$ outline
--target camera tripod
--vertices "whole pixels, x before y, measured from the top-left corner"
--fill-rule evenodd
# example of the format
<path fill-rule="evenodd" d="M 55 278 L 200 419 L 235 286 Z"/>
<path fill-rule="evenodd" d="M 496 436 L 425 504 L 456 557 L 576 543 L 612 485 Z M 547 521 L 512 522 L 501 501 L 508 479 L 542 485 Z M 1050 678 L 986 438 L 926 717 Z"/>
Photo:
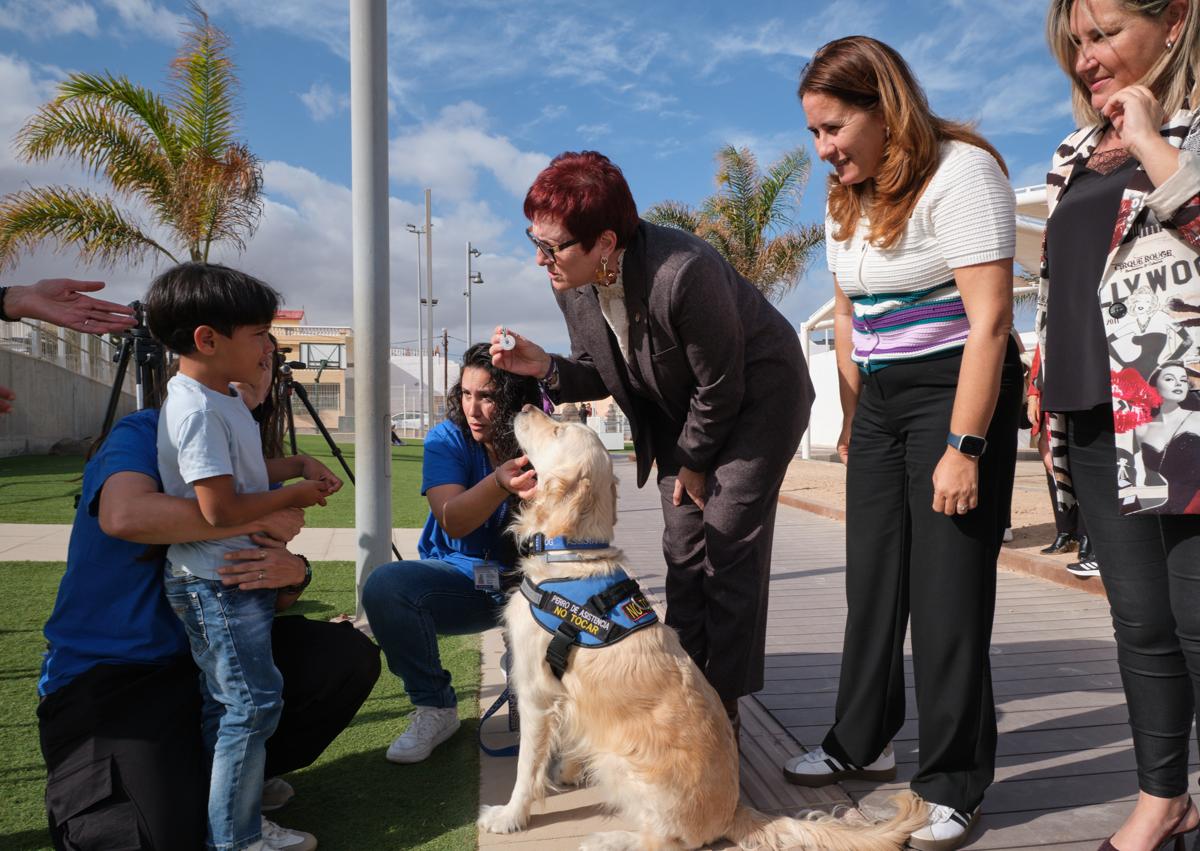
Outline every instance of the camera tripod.
<path fill-rule="evenodd" d="M 298 398 L 327 444 L 332 454 L 338 461 L 352 484 L 356 484 L 354 475 L 343 454 L 312 404 L 303 385 L 293 379 L 293 370 L 309 368 L 306 363 L 298 361 L 285 361 L 279 367 L 280 379 L 284 386 L 286 419 L 290 447 L 293 455 L 299 454 L 297 444 L 292 403 L 293 394 Z M 403 560 L 395 544 L 391 541 L 391 548 L 398 561 Z"/>
<path fill-rule="evenodd" d="M 107 437 L 113 425 L 126 373 L 131 361 L 134 365 L 136 410 L 143 410 L 148 406 L 157 408 L 161 404 L 165 381 L 165 359 L 163 347 L 152 338 L 144 323 L 144 311 L 141 301 L 134 301 L 130 305 L 134 310 L 136 325 L 122 333 L 120 348 L 114 358 L 117 368 L 99 438 L 100 443 Z"/>

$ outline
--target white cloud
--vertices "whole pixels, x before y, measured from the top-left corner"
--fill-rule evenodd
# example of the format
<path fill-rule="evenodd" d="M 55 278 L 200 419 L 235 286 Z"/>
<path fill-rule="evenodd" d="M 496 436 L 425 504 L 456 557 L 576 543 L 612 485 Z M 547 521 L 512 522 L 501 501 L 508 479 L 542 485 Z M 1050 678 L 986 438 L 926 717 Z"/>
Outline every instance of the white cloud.
<path fill-rule="evenodd" d="M 10 0 L 0 5 L 0 28 L 13 30 L 33 39 L 42 39 L 77 34 L 94 37 L 98 32 L 98 19 L 94 8 L 88 3 L 69 0 Z"/>
<path fill-rule="evenodd" d="M 612 130 L 611 126 L 606 123 L 596 123 L 594 124 L 582 124 L 576 127 L 576 132 L 589 141 L 594 141 L 600 138 L 611 134 Z"/>
<path fill-rule="evenodd" d="M 171 43 L 177 41 L 186 19 L 164 7 L 147 0 L 103 0 L 104 4 L 116 13 L 123 26 L 130 31 Z"/>
<path fill-rule="evenodd" d="M 398 182 L 433 188 L 436 194 L 458 201 L 468 198 L 474 191 L 480 171 L 487 172 L 512 196 L 522 197 L 537 174 L 549 162 L 549 155 L 519 150 L 507 137 L 490 133 L 487 110 L 472 101 L 464 101 L 444 108 L 433 121 L 403 129 L 390 143 L 390 174 Z"/>
<path fill-rule="evenodd" d="M 299 98 L 308 110 L 313 120 L 319 122 L 324 121 L 347 109 L 349 105 L 349 96 L 343 92 L 335 92 L 331 86 L 323 82 L 314 82 L 307 91 L 300 94 Z"/>

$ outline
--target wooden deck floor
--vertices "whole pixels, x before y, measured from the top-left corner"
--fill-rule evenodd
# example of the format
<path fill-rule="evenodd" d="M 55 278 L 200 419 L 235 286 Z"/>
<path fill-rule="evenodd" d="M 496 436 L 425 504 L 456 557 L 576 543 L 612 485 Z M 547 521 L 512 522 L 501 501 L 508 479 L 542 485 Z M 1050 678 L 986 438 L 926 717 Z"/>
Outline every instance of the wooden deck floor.
<path fill-rule="evenodd" d="M 1136 791 L 1131 745 L 1107 606 L 1105 600 L 1038 580 L 1000 572 L 992 657 L 1000 732 L 995 785 L 988 791 L 982 816 L 968 849 L 1093 849 L 1116 829 L 1127 813 Z M 780 505 L 775 535 L 765 688 L 755 697 L 765 713 L 751 712 L 751 726 L 764 731 L 754 739 L 774 746 L 742 748 L 745 794 L 759 807 L 780 811 L 801 803 L 780 775 L 780 754 L 819 744 L 833 716 L 844 623 L 844 526 L 840 523 Z M 663 596 L 663 564 L 660 546 L 661 520 L 655 488 L 635 489 L 633 464 L 620 462 L 616 471 L 622 477 L 617 538 L 634 570 L 660 601 Z M 901 775 L 895 785 L 844 784 L 845 791 L 869 811 L 882 807 L 887 796 L 904 787 L 914 771 L 917 741 L 909 663 L 909 719 L 895 741 Z M 832 788 L 830 801 L 841 797 Z"/>

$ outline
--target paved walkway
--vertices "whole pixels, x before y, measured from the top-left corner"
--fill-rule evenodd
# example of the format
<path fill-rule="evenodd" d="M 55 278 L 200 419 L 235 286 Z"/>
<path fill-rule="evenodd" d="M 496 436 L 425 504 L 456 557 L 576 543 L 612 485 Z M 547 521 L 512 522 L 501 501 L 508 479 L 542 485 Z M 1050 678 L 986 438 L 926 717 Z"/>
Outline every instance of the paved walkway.
<path fill-rule="evenodd" d="M 1102 598 L 1003 570 L 1000 576 L 992 656 L 1001 732 L 996 784 L 988 793 L 981 822 L 967 848 L 981 849 L 1053 848 L 1074 851 L 1095 848 L 1122 821 L 1136 793 L 1132 752 L 1106 602 Z M 766 687 L 744 703 L 742 791 L 759 808 L 788 812 L 847 800 L 838 786 L 814 793 L 786 785 L 778 769 L 784 755 L 818 744 L 833 716 L 844 619 L 844 527 L 837 521 L 782 504 L 778 513 L 771 593 Z M 617 461 L 621 498 L 617 536 L 632 569 L 660 602 L 663 596 L 660 514 L 654 489 L 635 490 L 633 464 Z M 510 846 L 526 849 L 574 849 L 580 836 L 600 827 L 610 828 L 585 790 L 551 797 L 524 834 L 482 838 L 483 847 Z M 0 560 L 65 559 L 67 529 L 62 526 L 0 525 Z M 917 725 L 910 719 L 896 739 L 901 784 L 882 787 L 847 782 L 844 792 L 871 811 L 914 773 Z M 318 559 L 354 559 L 354 530 L 305 529 L 296 548 Z M 486 804 L 507 800 L 515 760 L 483 757 L 481 797 Z M 485 635 L 483 706 L 498 694 L 498 636 Z M 417 530 L 396 530 L 396 544 L 406 556 L 414 551 Z M 503 741 L 503 712 L 484 729 L 497 744 Z"/>
<path fill-rule="evenodd" d="M 66 561 L 71 526 L 58 524 L 0 524 L 0 561 Z M 289 546 L 293 551 L 304 554 L 311 560 L 356 560 L 356 530 L 350 528 L 336 529 L 328 528 L 304 528 Z M 421 529 L 394 529 L 393 541 L 403 557 L 414 558 Z"/>
<path fill-rule="evenodd" d="M 1122 821 L 1136 793 L 1133 756 L 1117 668 L 1110 620 L 1105 599 L 1002 569 L 1000 574 L 992 656 L 1000 729 L 997 781 L 987 795 L 983 816 L 967 849 L 1095 849 Z M 844 625 L 844 526 L 839 522 L 782 504 L 778 512 L 771 589 L 766 685 L 761 693 L 743 702 L 754 731 L 748 743 L 744 732 L 743 787 L 745 796 L 762 808 L 795 812 L 807 803 L 779 776 L 782 755 L 818 745 L 833 717 Z M 659 542 L 661 527 L 656 491 L 634 489 L 634 465 L 619 461 L 620 499 L 617 541 L 625 549 L 631 568 L 661 601 L 664 573 Z M 526 833 L 508 837 L 482 837 L 481 847 L 510 846 L 523 849 L 565 849 L 577 847 L 578 837 L 596 829 L 613 829 L 591 806 L 585 791 L 550 797 Z M 910 719 L 896 739 L 900 782 L 887 786 L 847 782 L 843 790 L 869 811 L 880 812 L 888 795 L 903 787 L 916 768 L 916 722 Z M 511 787 L 513 761 L 483 757 L 482 801 L 503 804 Z M 484 706 L 497 694 L 498 638 L 485 656 Z M 915 717 L 909 660 L 909 713 Z M 821 791 L 833 802 L 842 790 L 834 787 Z"/>

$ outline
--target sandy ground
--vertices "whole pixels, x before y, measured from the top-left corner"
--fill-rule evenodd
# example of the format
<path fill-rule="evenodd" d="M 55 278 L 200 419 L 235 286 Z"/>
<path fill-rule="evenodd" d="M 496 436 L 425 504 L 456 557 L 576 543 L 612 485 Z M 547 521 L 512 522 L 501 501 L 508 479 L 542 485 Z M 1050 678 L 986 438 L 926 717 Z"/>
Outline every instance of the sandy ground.
<path fill-rule="evenodd" d="M 1012 518 L 1014 541 L 1004 546 L 1005 551 L 1019 553 L 1063 565 L 1073 560 L 1073 555 L 1042 556 L 1038 551 L 1052 541 L 1055 535 L 1054 521 L 1043 467 L 1040 460 L 1030 458 L 1018 461 L 1013 493 Z M 805 461 L 798 458 L 791 463 L 780 494 L 788 503 L 809 503 L 800 507 L 825 508 L 829 516 L 843 516 L 845 505 L 845 468 L 840 463 L 816 460 Z"/>

